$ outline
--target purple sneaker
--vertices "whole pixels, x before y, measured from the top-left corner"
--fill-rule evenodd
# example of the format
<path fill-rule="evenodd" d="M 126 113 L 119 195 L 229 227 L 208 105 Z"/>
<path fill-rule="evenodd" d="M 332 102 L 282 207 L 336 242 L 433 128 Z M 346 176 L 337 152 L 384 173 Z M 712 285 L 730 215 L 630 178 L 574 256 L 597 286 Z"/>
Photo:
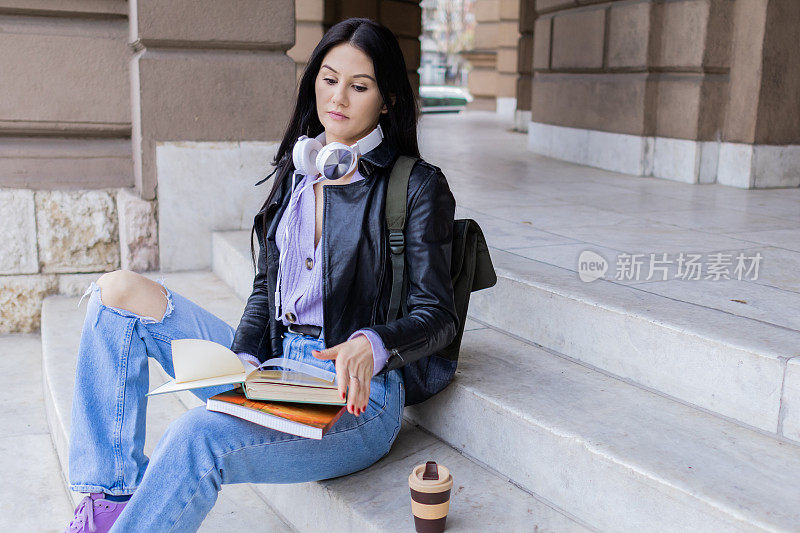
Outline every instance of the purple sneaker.
<path fill-rule="evenodd" d="M 113 502 L 103 498 L 104 493 L 92 493 L 84 497 L 76 508 L 74 517 L 63 533 L 107 533 L 110 529 L 128 502 Z"/>

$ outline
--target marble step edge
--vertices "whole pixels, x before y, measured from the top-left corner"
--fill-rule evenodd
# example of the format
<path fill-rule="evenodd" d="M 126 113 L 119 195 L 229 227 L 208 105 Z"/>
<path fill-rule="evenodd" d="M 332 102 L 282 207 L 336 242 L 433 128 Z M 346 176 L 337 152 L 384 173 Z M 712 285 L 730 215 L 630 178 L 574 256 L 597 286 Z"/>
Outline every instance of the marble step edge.
<path fill-rule="evenodd" d="M 800 440 L 800 413 L 786 409 L 785 405 L 800 400 L 800 332 L 656 295 L 603 280 L 588 283 L 580 282 L 572 272 L 492 248 L 492 259 L 498 275 L 498 284 L 492 288 L 472 293 L 470 303 L 471 317 L 606 372 L 753 427 L 791 439 Z M 227 231 L 213 233 L 213 270 L 245 300 L 252 289 L 253 268 L 248 243 L 249 231 Z"/>
<path fill-rule="evenodd" d="M 590 531 L 591 527 L 581 524 L 563 511 L 552 506 L 500 476 L 433 437 L 405 422 L 397 442 L 388 456 L 376 464 L 385 475 L 387 465 L 398 460 L 404 460 L 402 471 L 409 470 L 415 461 L 425 460 L 420 454 L 427 450 L 436 450 L 444 465 L 450 463 L 460 465 L 456 471 L 468 479 L 482 479 L 517 505 L 510 515 L 499 514 L 493 517 L 507 516 L 518 529 L 529 520 L 548 530 L 569 531 Z M 404 510 L 392 516 L 372 516 L 350 506 L 349 501 L 359 499 L 357 487 L 370 479 L 367 470 L 353 474 L 353 486 L 336 489 L 347 476 L 327 481 L 293 485 L 269 485 L 247 484 L 257 492 L 270 510 L 274 510 L 283 521 L 302 531 L 316 531 L 319 521 L 312 521 L 295 509 L 297 501 L 308 500 L 310 493 L 333 512 L 346 513 L 346 520 L 332 527 L 332 531 L 351 531 L 355 528 L 376 531 L 392 531 L 392 522 L 411 515 Z M 66 454 L 68 449 L 67 434 L 61 416 L 69 416 L 64 406 L 59 406 L 51 390 L 46 399 L 49 412 L 48 416 L 63 468 L 66 464 Z M 465 503 L 460 507 L 452 500 L 451 514 L 456 513 L 452 521 L 448 521 L 448 529 L 459 530 L 457 523 L 466 521 L 472 507 L 478 508 L 489 505 L 474 488 L 468 488 L 459 496 Z M 52 308 L 57 306 L 73 308 L 78 298 L 51 296 L 45 300 L 43 319 L 43 338 L 50 329 Z M 180 283 L 182 277 L 190 273 L 167 273 L 167 277 L 173 281 L 172 285 L 181 287 L 181 293 L 191 298 L 191 288 L 196 282 Z M 201 402 L 189 392 L 175 393 L 184 409 L 196 406 Z M 167 375 L 158 364 L 151 364 L 152 388 L 158 385 L 155 376 L 167 379 Z M 407 482 L 394 487 L 395 493 L 391 501 L 407 495 Z M 408 442 L 419 440 L 414 449 L 410 453 Z M 71 493 L 76 505 L 81 496 L 77 493 Z M 66 335 L 76 336 L 73 327 Z M 158 273 L 148 273 L 148 277 L 157 278 Z M 44 364 L 44 374 L 48 374 L 49 365 Z M 481 518 L 476 514 L 470 521 Z M 77 346 L 77 337 L 71 342 Z M 281 502 L 279 507 L 273 502 Z M 82 309 L 75 312 L 83 313 Z"/>
<path fill-rule="evenodd" d="M 499 250 L 491 250 L 498 275 L 498 284 L 491 289 L 472 293 L 469 314 L 478 320 L 603 371 L 750 426 L 794 440 L 800 439 L 800 413 L 791 413 L 785 406 L 800 399 L 800 378 L 790 378 L 792 363 L 799 363 L 800 332 L 712 309 L 671 299 L 604 280 L 582 283 L 574 273 Z"/>
<path fill-rule="evenodd" d="M 423 404 L 406 407 L 405 416 L 459 450 L 477 458 L 521 486 L 600 529 L 605 530 L 748 531 L 755 529 L 769 531 L 792 530 L 800 521 L 800 512 L 792 502 L 800 501 L 800 489 L 790 481 L 800 475 L 800 446 L 758 430 L 752 429 L 607 375 L 489 327 L 466 332 L 456 378 L 447 388 Z"/>
<path fill-rule="evenodd" d="M 588 283 L 580 281 L 575 274 L 559 267 L 517 255 L 510 252 L 490 247 L 493 264 L 498 276 L 533 287 L 537 287 L 559 296 L 571 298 L 607 310 L 649 320 L 664 327 L 674 329 L 698 337 L 763 354 L 767 356 L 788 358 L 797 356 L 794 342 L 800 339 L 799 331 L 722 311 L 684 302 L 677 302 L 670 298 L 639 290 L 635 287 L 601 279 Z M 248 245 L 249 231 L 241 230 L 212 232 L 212 241 L 218 253 L 212 255 L 216 265 L 212 270 L 235 290 L 239 297 L 246 300 L 252 289 L 253 266 Z M 691 320 L 680 313 L 688 308 L 703 315 L 699 318 L 724 316 L 732 321 L 726 328 L 705 320 Z M 772 333 L 783 331 L 785 335 L 757 337 L 749 334 L 752 329 L 762 327 Z M 473 296 L 491 294 L 493 288 L 472 293 Z M 674 302 L 678 307 L 662 308 L 667 302 Z M 255 253 L 259 252 L 254 238 Z M 233 278 L 233 273 L 238 274 L 240 278 Z M 225 270 L 230 265 L 232 271 Z"/>
<path fill-rule="evenodd" d="M 692 493 L 692 487 L 680 487 L 681 483 L 677 483 L 675 489 L 684 493 L 690 499 L 697 500 L 692 504 L 714 508 L 720 507 L 723 511 L 724 520 L 732 519 L 735 521 L 741 519 L 748 523 L 759 523 L 759 517 L 748 516 L 743 515 L 738 518 L 731 518 L 741 514 L 735 509 L 726 508 L 726 504 L 715 501 L 713 496 L 698 500 Z M 639 465 L 632 465 L 623 455 L 613 459 L 614 463 L 625 469 L 638 470 L 645 479 L 657 486 L 662 485 L 668 487 L 672 486 L 669 473 L 648 471 L 647 467 Z M 697 412 L 697 416 L 704 416 L 714 424 L 721 424 L 720 432 L 743 431 L 746 436 L 751 430 L 741 428 L 736 424 L 730 421 L 725 421 L 711 413 L 703 413 L 689 405 L 683 405 L 678 408 L 685 408 L 692 412 Z M 470 455 L 485 460 L 482 454 L 486 450 L 480 450 L 477 446 L 464 444 L 463 439 L 459 440 L 458 435 L 450 435 L 445 439 L 455 447 L 468 451 Z M 657 398 L 665 405 L 680 404 L 672 399 L 656 392 L 649 392 L 627 383 L 628 388 L 638 391 L 648 397 Z M 498 418 L 520 416 L 525 419 L 526 413 L 521 413 L 512 405 L 499 402 L 498 409 L 502 411 Z M 453 413 L 473 412 L 476 408 L 472 406 L 467 407 L 463 404 L 457 406 L 451 405 L 438 411 L 440 412 Z M 447 435 L 447 432 L 433 424 L 426 424 L 424 418 L 418 416 L 414 419 L 429 430 L 440 436 Z M 782 445 L 768 437 L 765 445 L 769 447 Z M 236 238 L 236 235 L 222 235 L 217 236 L 223 241 L 232 236 Z M 572 438 L 581 439 L 581 435 L 577 431 Z M 513 472 L 503 472 L 514 480 Z M 462 417 L 459 427 L 463 427 L 466 422 Z M 481 394 L 476 396 L 483 398 L 486 402 L 487 395 Z M 231 245 L 228 252 L 235 251 L 235 245 Z M 414 407 L 406 411 L 413 413 L 418 408 Z M 460 386 L 457 381 L 453 387 L 457 390 Z M 553 435 L 559 435 L 559 430 L 553 430 Z M 502 465 L 492 464 L 492 466 L 502 468 Z M 470 391 L 466 395 L 474 395 L 474 391 Z M 465 344 L 469 343 L 465 333 Z M 492 420 L 485 420 L 488 425 Z M 613 381 L 613 377 L 605 376 Z M 548 494 L 543 497 L 551 498 Z M 760 435 L 763 439 L 766 435 Z M 516 478 L 514 482 L 520 482 Z M 527 489 L 533 489 L 529 485 Z M 450 419 L 459 418 L 457 416 Z M 601 455 L 606 455 L 604 451 Z M 757 431 L 752 433 L 756 435 Z"/>

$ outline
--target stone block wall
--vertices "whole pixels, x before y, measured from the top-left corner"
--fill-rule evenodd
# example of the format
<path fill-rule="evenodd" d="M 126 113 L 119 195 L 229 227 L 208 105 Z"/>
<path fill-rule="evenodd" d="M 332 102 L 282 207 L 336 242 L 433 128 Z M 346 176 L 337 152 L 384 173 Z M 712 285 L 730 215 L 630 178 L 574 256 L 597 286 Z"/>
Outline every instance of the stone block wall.
<path fill-rule="evenodd" d="M 474 100 L 467 104 L 468 109 L 488 110 L 496 111 L 499 79 L 497 69 L 500 17 L 500 0 L 476 0 L 474 4 L 476 24 L 474 42 L 474 48 L 464 53 L 464 57 L 469 61 L 471 68 L 468 79 L 468 89 Z"/>
<path fill-rule="evenodd" d="M 158 178 L 155 162 L 157 141 L 273 141 L 281 134 L 289 115 L 295 80 L 295 64 L 285 51 L 295 43 L 294 5 L 292 0 L 240 0 L 233 10 L 228 3 L 215 0 L 139 0 L 131 5 L 128 39 L 134 51 L 130 59 L 132 126 L 131 135 L 136 188 L 144 199 L 155 199 Z"/>
<path fill-rule="evenodd" d="M 739 187 L 779 187 L 800 185 L 800 90 L 800 49 L 797 45 L 797 29 L 800 25 L 800 1 L 782 0 L 528 0 L 536 12 L 533 32 L 531 120 L 530 148 L 540 153 L 588 164 L 587 139 L 592 138 L 593 146 L 610 154 L 605 162 L 595 159 L 593 163 L 612 170 L 698 183 L 718 182 Z M 631 147 L 639 153 L 625 158 L 620 155 Z M 621 165 L 622 160 L 633 161 L 633 165 Z"/>
<path fill-rule="evenodd" d="M 516 99 L 516 83 L 518 72 L 519 18 L 520 0 L 500 0 L 498 12 L 499 18 L 497 26 L 498 32 L 497 67 L 498 76 L 497 85 L 497 97 Z"/>
<path fill-rule="evenodd" d="M 49 293 L 79 294 L 102 273 L 121 268 L 144 272 L 161 268 L 159 210 L 185 204 L 193 191 L 189 174 L 177 172 L 188 180 L 187 187 L 168 198 L 174 203 L 164 207 L 158 184 L 176 182 L 169 166 L 158 168 L 155 148 L 162 143 L 220 143 L 232 147 L 246 141 L 274 144 L 287 120 L 294 88 L 295 64 L 285 51 L 295 44 L 294 5 L 290 0 L 244 0 L 231 4 L 214 0 L 135 0 L 0 0 L 0 44 L 4 51 L 0 60 L 0 205 L 0 226 L 6 238 L 0 243 L 0 333 L 33 331 L 39 327 L 41 299 Z M 227 194 L 226 179 L 245 181 L 252 187 L 273 154 L 267 149 L 246 173 L 238 160 L 204 170 L 219 183 L 217 197 Z M 248 222 L 240 216 L 216 224 L 213 229 L 238 229 Z"/>
<path fill-rule="evenodd" d="M 157 224 L 154 202 L 142 200 L 129 189 L 57 190 L 39 190 L 2 188 L 0 194 L 0 229 L 6 237 L 0 243 L 0 333 L 29 332 L 38 329 L 42 298 L 48 294 L 59 293 L 77 294 L 102 273 L 120 268 L 142 271 L 158 269 Z"/>
<path fill-rule="evenodd" d="M 210 267 L 211 232 L 218 230 L 249 229 L 270 183 L 254 190 L 253 184 L 266 173 L 291 112 L 297 78 L 325 29 L 348 16 L 368 16 L 392 28 L 401 43 L 413 87 L 419 84 L 421 14 L 418 0 L 347 1 L 335 0 L 241 0 L 234 3 L 211 0 L 64 0 L 0 0 L 0 44 L 5 52 L 0 59 L 0 228 L 6 237 L 0 245 L 0 333 L 37 330 L 42 297 L 54 293 L 79 294 L 102 273 L 120 268 L 136 271 L 201 269 Z"/>
<path fill-rule="evenodd" d="M 514 128 L 519 131 L 527 131 L 531 116 L 533 66 L 535 50 L 534 43 L 534 33 L 536 14 L 533 3 L 526 1 L 522 1 L 519 6 L 518 43 L 516 93 L 516 108 L 514 120 Z"/>
<path fill-rule="evenodd" d="M 98 2 L 87 0 L 63 2 L 40 0 L 0 0 L 0 50 L 0 93 L 0 186 L 28 189 L 48 189 L 57 181 L 61 187 L 81 188 L 130 187 L 134 184 L 130 137 L 130 88 L 128 76 L 127 6 L 124 0 Z"/>
<path fill-rule="evenodd" d="M 468 79 L 468 90 L 474 99 L 467 105 L 468 109 L 491 110 L 509 119 L 519 129 L 526 129 L 530 113 L 522 113 L 526 120 L 519 121 L 519 110 L 530 110 L 530 92 L 532 67 L 534 11 L 526 0 L 475 0 L 474 5 L 476 23 L 474 48 L 461 53 L 469 61 L 471 68 Z"/>
<path fill-rule="evenodd" d="M 325 33 L 324 22 L 325 0 L 295 0 L 295 9 L 296 31 L 295 45 L 286 52 L 294 60 L 296 67 L 296 79 L 298 83 L 313 50 Z"/>

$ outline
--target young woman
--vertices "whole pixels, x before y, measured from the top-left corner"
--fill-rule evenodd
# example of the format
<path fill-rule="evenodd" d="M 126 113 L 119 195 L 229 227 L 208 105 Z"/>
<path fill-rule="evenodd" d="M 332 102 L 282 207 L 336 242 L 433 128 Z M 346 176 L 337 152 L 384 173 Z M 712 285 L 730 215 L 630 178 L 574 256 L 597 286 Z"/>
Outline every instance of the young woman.
<path fill-rule="evenodd" d="M 67 531 L 196 531 L 215 502 L 222 483 L 295 483 L 332 478 L 365 469 L 389 452 L 401 426 L 405 390 L 400 368 L 386 369 L 389 357 L 404 364 L 444 348 L 455 336 L 458 325 L 450 276 L 450 252 L 455 202 L 440 168 L 421 160 L 414 165 L 409 181 L 405 235 L 407 313 L 400 318 L 387 316 L 392 277 L 384 212 L 386 188 L 392 166 L 399 153 L 419 157 L 417 142 L 418 109 L 397 40 L 388 29 L 366 18 L 341 21 L 327 32 L 313 52 L 301 80 L 294 112 L 273 163 L 277 176 L 253 227 L 259 242 L 257 274 L 239 326 L 235 329 L 179 294 L 134 272 L 118 271 L 104 274 L 86 290 L 90 296 L 79 350 L 72 415 L 69 462 L 70 489 L 88 494 L 78 507 Z M 148 458 L 143 454 L 148 383 L 148 357 L 154 357 L 171 377 L 174 373 L 169 342 L 181 338 L 204 338 L 229 346 L 243 360 L 257 364 L 273 357 L 289 357 L 336 372 L 341 396 L 347 399 L 347 411 L 321 440 L 296 437 L 198 406 L 171 423 Z M 328 162 L 294 149 L 296 143 L 316 137 L 322 145 L 341 142 L 352 152 L 331 150 Z M 192 390 L 202 401 L 233 386 Z"/>

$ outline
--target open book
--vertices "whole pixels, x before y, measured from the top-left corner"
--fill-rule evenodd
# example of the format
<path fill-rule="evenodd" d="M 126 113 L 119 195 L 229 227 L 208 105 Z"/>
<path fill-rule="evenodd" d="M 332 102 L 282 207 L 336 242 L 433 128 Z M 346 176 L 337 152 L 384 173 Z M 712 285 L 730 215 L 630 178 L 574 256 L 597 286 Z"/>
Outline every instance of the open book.
<path fill-rule="evenodd" d="M 230 384 L 241 384 L 246 399 L 339 405 L 346 405 L 347 399 L 342 400 L 338 393 L 338 384 L 335 373 L 303 362 L 281 357 L 269 359 L 257 367 L 241 361 L 237 355 L 228 348 L 216 342 L 200 339 L 177 339 L 171 341 L 175 378 L 149 392 L 147 396 L 211 386 Z M 261 370 L 266 367 L 280 367 L 282 370 Z"/>

